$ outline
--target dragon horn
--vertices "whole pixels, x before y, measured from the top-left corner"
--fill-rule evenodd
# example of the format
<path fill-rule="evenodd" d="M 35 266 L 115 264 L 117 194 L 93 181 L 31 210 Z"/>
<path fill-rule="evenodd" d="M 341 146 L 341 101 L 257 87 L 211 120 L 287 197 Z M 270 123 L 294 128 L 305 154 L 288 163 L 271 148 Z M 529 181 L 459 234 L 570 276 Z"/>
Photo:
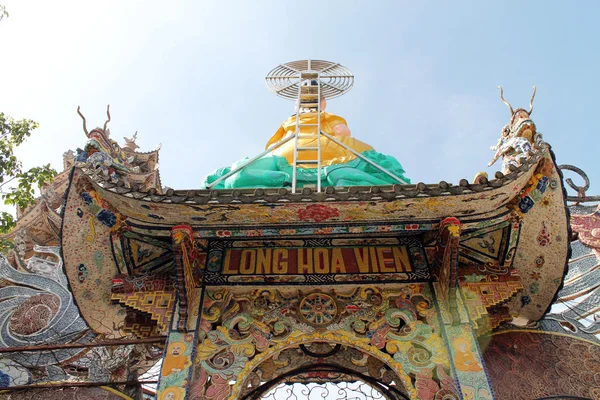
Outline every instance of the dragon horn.
<path fill-rule="evenodd" d="M 110 105 L 107 105 L 107 114 L 108 118 L 104 125 L 104 130 L 106 133 L 107 125 L 111 120 L 110 111 Z"/>
<path fill-rule="evenodd" d="M 536 92 L 536 86 L 533 86 L 533 93 L 530 102 L 530 109 L 528 113 L 530 115 L 531 115 L 533 108 L 533 102 Z"/>
<path fill-rule="evenodd" d="M 500 93 L 501 99 L 509 108 L 511 113 L 511 117 L 514 113 L 514 111 L 511 105 L 504 99 L 503 94 L 503 88 L 500 86 L 497 87 L 500 89 Z"/>
<path fill-rule="evenodd" d="M 80 106 L 78 106 L 77 111 L 77 112 L 83 120 L 83 127 L 84 131 L 86 134 L 86 136 L 89 136 L 89 133 L 86 126 L 86 120 L 84 116 L 83 115 L 80 110 Z"/>

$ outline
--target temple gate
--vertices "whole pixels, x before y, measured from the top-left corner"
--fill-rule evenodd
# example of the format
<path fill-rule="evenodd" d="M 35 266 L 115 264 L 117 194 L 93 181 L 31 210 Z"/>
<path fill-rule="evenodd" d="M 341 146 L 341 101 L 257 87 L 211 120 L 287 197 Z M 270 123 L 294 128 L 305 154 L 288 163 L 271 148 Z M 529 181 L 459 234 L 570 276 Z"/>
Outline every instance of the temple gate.
<path fill-rule="evenodd" d="M 485 361 L 489 341 L 492 351 L 508 355 L 492 337 L 508 325 L 522 331 L 533 328 L 547 313 L 563 281 L 571 237 L 561 173 L 531 118 L 534 92 L 528 110 L 509 107 L 511 117 L 495 147 L 493 162 L 501 158 L 504 166 L 490 178 L 481 172 L 471 181 L 411 184 L 399 162 L 353 137 L 344 118 L 325 112 L 326 101 L 347 92 L 353 85 L 353 74 L 338 63 L 304 60 L 280 65 L 267 74 L 267 85 L 279 96 L 296 101 L 296 113 L 282 124 L 260 154 L 210 173 L 199 190 L 162 189 L 157 167 L 158 152 L 138 153 L 134 137 L 122 148 L 109 138 L 108 123 L 89 132 L 83 117 L 88 143 L 77 155 L 70 154 L 70 168 L 60 175 L 62 214 L 43 219 L 45 208 L 37 205 L 21 220 L 18 232 L 33 232 L 34 225 L 44 232 L 61 229 L 52 239 L 65 276 L 38 259 L 23 239 L 23 246 L 40 276 L 0 262 L 8 285 L 29 294 L 33 287 L 61 294 L 60 302 L 37 294 L 17 306 L 18 316 L 41 304 L 51 310 L 47 325 L 36 328 L 48 338 L 46 327 L 86 344 L 99 339 L 166 341 L 156 396 L 161 400 L 206 399 L 280 399 L 283 392 L 293 398 L 298 387 L 305 398 L 332 398 L 355 391 L 361 398 L 412 399 L 496 399 Z M 31 327 L 10 318 L 11 340 L 31 335 Z M 66 351 L 57 362 L 65 364 L 83 352 Z M 493 364 L 497 380 L 503 364 Z M 123 374 L 122 362 L 110 372 Z M 537 340 L 529 335 L 527 345 Z"/>
<path fill-rule="evenodd" d="M 423 240 L 423 232 L 417 229 L 392 232 L 391 226 L 346 226 L 352 234 L 335 237 L 330 229 L 317 236 L 313 230 L 326 228 L 290 226 L 283 233 L 288 237 L 266 237 L 223 230 L 220 237 L 202 241 L 202 249 L 194 245 L 192 227 L 174 227 L 172 234 L 180 287 L 199 301 L 191 308 L 189 295 L 184 303 L 180 292 L 179 309 L 171 324 L 172 329 L 162 370 L 160 396 L 183 396 L 186 390 L 191 398 L 226 398 L 259 399 L 282 382 L 322 382 L 363 381 L 391 399 L 416 398 L 460 398 L 461 394 L 475 398 L 492 398 L 490 386 L 484 372 L 475 333 L 478 328 L 471 320 L 460 291 L 456 293 L 456 285 L 442 289 L 434 281 L 432 270 L 450 268 L 457 262 L 456 241 L 461 227 L 455 218 L 442 223 L 442 235 L 450 234 L 436 245 L 442 257 L 430 267 Z M 321 213 L 335 213 L 335 207 L 322 205 Z M 472 305 L 478 299 L 469 299 Z"/>

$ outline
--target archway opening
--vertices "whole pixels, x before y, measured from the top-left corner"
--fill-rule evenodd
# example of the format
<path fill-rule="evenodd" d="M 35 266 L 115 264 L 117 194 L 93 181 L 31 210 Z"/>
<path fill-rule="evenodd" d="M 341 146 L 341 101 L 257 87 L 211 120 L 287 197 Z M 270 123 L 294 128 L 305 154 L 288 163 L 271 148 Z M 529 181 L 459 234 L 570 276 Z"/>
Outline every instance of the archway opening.
<path fill-rule="evenodd" d="M 287 372 L 267 382 L 263 382 L 258 386 L 252 389 L 241 398 L 245 400 L 293 400 L 329 399 L 334 400 L 338 399 L 373 400 L 407 400 L 411 399 L 393 382 L 387 383 L 356 371 L 339 365 L 323 363 L 317 363 L 312 365 L 300 367 Z"/>
<path fill-rule="evenodd" d="M 397 400 L 410 398 L 401 378 L 391 367 L 374 355 L 345 344 L 316 341 L 294 346 L 277 352 L 257 366 L 244 380 L 241 399 L 254 400 L 265 399 L 269 400 L 344 399 L 367 400 L 376 399 Z"/>

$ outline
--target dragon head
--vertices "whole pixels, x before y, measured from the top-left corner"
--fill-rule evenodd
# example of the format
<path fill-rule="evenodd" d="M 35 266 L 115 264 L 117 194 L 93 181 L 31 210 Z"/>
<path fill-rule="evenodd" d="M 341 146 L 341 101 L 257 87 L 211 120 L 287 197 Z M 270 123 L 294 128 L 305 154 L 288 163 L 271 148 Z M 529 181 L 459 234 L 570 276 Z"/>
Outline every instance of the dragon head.
<path fill-rule="evenodd" d="M 533 93 L 530 102 L 529 111 L 521 108 L 514 110 L 510 104 L 503 98 L 503 88 L 499 86 L 501 99 L 508 107 L 511 113 L 511 118 L 508 124 L 503 127 L 501 135 L 496 145 L 490 148 L 496 152 L 488 166 L 492 166 L 501 156 L 505 162 L 503 162 L 504 170 L 507 170 L 509 164 L 519 165 L 519 160 L 524 160 L 532 153 L 541 145 L 541 135 L 537 132 L 536 127 L 531 118 L 533 107 L 533 102 L 536 92 L 536 86 L 533 87 Z"/>
<path fill-rule="evenodd" d="M 536 132 L 536 127 L 530 116 L 531 116 L 533 109 L 533 102 L 536 92 L 536 87 L 533 85 L 533 93 L 531 98 L 529 111 L 522 108 L 520 108 L 513 110 L 512 106 L 503 98 L 503 90 L 501 86 L 499 86 L 501 99 L 508 107 L 511 113 L 511 118 L 508 124 L 502 129 L 502 138 L 506 139 L 513 137 L 522 137 L 526 139 L 531 143 L 534 143 Z"/>

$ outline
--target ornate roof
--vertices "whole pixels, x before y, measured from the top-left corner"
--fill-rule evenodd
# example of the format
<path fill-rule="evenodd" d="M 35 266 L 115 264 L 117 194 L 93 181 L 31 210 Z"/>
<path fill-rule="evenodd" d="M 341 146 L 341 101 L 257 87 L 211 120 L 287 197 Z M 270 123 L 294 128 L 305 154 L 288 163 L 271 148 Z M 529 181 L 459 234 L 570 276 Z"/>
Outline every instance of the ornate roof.
<path fill-rule="evenodd" d="M 358 283 L 374 282 L 385 292 L 412 279 L 420 285 L 433 280 L 438 286 L 459 285 L 466 295 L 460 299 L 467 311 L 458 317 L 470 320 L 477 335 L 514 328 L 552 330 L 575 327 L 573 334 L 593 341 L 597 323 L 585 325 L 581 320 L 597 313 L 598 265 L 591 253 L 598 212 L 584 207 L 570 207 L 579 240 L 572 243 L 561 173 L 549 145 L 541 141 L 541 136 L 532 137 L 529 150 L 523 141 L 509 142 L 522 149 L 518 154 L 503 141 L 497 148 L 504 161 L 504 171 L 495 173 L 493 180 L 481 175 L 472 182 L 464 179 L 456 184 L 449 183 L 359 187 L 328 187 L 320 193 L 308 187 L 294 194 L 288 188 L 215 190 L 161 190 L 158 168 L 158 150 L 147 153 L 136 152 L 133 138 L 123 147 L 112 141 L 106 125 L 89 132 L 86 147 L 64 161 L 66 169 L 36 204 L 23 212 L 16 228 L 7 238 L 23 242 L 23 251 L 12 254 L 18 271 L 8 268 L 3 285 L 20 288 L 53 286 L 53 293 L 64 294 L 57 306 L 69 309 L 60 315 L 78 321 L 69 330 L 60 332 L 89 341 L 97 335 L 114 338 L 166 334 L 174 317 L 174 303 L 179 300 L 178 328 L 185 330 L 189 311 L 200 308 L 199 284 L 209 287 L 227 286 L 235 300 L 244 303 L 249 288 L 275 286 L 292 296 L 294 285 L 340 285 L 340 296 Z M 219 269 L 220 251 L 226 248 L 323 248 L 407 242 L 422 251 L 415 255 L 426 268 L 405 273 L 342 276 L 331 273 L 322 276 L 259 274 L 255 277 L 222 275 Z M 526 110 L 513 111 L 514 139 L 523 132 L 536 132 Z M 41 332 L 62 323 L 62 318 L 33 328 L 8 321 L 4 322 L 23 334 L 34 328 Z M 565 304 L 587 295 L 575 308 L 546 314 L 554 301 Z M 11 314 L 23 312 L 34 300 L 23 300 Z M 35 298 L 50 308 L 56 303 L 49 297 Z M 51 249 L 33 245 L 61 244 Z M 569 258 L 571 268 L 568 275 L 565 266 Z M 48 253 L 57 255 L 52 265 Z"/>

